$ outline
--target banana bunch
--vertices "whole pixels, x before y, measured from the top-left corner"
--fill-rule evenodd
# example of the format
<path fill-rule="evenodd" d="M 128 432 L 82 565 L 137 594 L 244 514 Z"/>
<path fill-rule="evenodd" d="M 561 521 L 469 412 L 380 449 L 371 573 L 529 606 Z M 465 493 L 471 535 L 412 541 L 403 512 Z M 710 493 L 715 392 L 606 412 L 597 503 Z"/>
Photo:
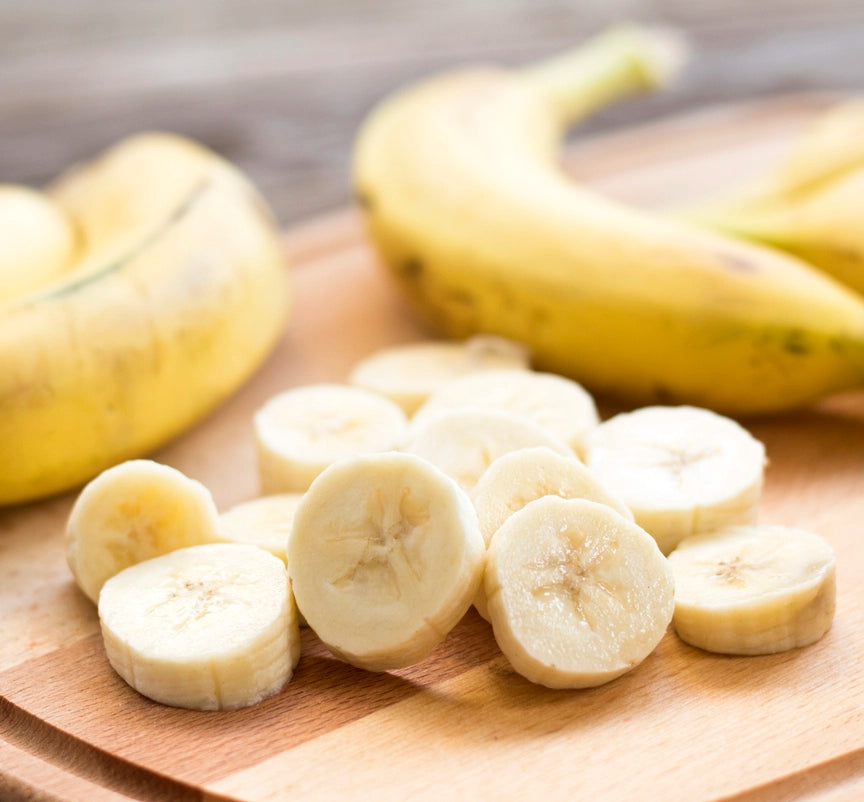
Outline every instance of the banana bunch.
<path fill-rule="evenodd" d="M 861 224 L 861 208 L 864 197 L 864 100 L 854 99 L 837 105 L 818 118 L 797 142 L 776 169 L 756 186 L 686 213 L 690 219 L 731 234 L 767 244 L 802 258 L 859 292 L 864 294 L 864 228 Z"/>
<path fill-rule="evenodd" d="M 0 188 L 0 443 L 0 504 L 22 503 L 76 486 L 116 462 L 146 453 L 186 429 L 234 391 L 268 355 L 285 323 L 289 300 L 278 228 L 260 197 L 236 169 L 201 146 L 172 135 L 144 134 L 122 142 L 91 162 L 71 170 L 44 193 L 11 186 Z"/>
<path fill-rule="evenodd" d="M 626 207 L 574 183 L 561 171 L 557 154 L 570 124 L 617 98 L 664 84 L 675 71 L 679 48 L 665 35 L 637 28 L 613 30 L 558 58 L 521 69 L 474 68 L 438 76 L 393 95 L 372 111 L 359 132 L 354 157 L 354 183 L 372 243 L 420 316 L 439 333 L 458 339 L 481 331 L 527 344 L 539 369 L 574 377 L 594 392 L 617 396 L 635 404 L 682 402 L 731 414 L 767 413 L 804 405 L 826 395 L 864 385 L 864 300 L 796 257 L 686 222 Z"/>

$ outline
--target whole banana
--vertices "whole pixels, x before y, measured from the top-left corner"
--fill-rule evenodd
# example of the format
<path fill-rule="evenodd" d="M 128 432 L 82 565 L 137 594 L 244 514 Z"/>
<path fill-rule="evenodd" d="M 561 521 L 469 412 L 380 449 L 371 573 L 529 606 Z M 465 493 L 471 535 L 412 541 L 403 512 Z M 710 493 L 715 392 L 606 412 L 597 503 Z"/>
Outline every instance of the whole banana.
<path fill-rule="evenodd" d="M 864 229 L 861 211 L 864 200 L 864 99 L 859 98 L 840 103 L 822 115 L 807 129 L 772 173 L 756 186 L 746 189 L 735 196 L 710 203 L 687 214 L 691 219 L 717 229 L 781 249 L 804 259 L 860 293 L 864 293 Z"/>
<path fill-rule="evenodd" d="M 53 207 L 56 219 L 68 221 L 69 247 L 61 234 L 50 234 L 58 244 L 51 252 L 62 264 L 44 265 L 43 278 L 33 282 L 0 282 L 0 504 L 22 503 L 76 486 L 116 462 L 147 453 L 190 426 L 232 393 L 267 356 L 283 329 L 289 304 L 289 292 L 278 228 L 265 204 L 239 171 L 214 154 L 188 140 L 165 134 L 145 134 L 123 141 L 92 162 L 73 169 L 44 194 L 41 214 Z M 32 266 L 10 258 L 7 278 Z M 49 231 L 43 223 L 32 223 L 33 235 Z M 23 196 L 19 190 L 6 198 L 10 204 Z"/>
<path fill-rule="evenodd" d="M 781 253 L 617 204 L 573 182 L 559 169 L 558 152 L 569 124 L 612 99 L 662 83 L 669 70 L 669 47 L 648 30 L 624 29 L 609 32 L 554 60 L 519 70 L 473 68 L 433 78 L 385 100 L 366 120 L 355 143 L 354 182 L 373 244 L 423 319 L 445 335 L 461 338 L 478 331 L 498 334 L 530 345 L 538 368 L 570 375 L 595 391 L 643 403 L 680 401 L 733 414 L 770 412 L 803 405 L 827 394 L 864 384 L 864 301 L 799 260 Z"/>

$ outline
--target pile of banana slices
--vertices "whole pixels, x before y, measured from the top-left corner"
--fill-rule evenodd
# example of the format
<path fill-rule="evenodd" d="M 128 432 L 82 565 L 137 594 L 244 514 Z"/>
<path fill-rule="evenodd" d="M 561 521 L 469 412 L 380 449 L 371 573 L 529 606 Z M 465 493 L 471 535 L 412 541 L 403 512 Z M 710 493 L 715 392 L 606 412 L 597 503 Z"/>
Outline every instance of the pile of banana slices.
<path fill-rule="evenodd" d="M 707 651 L 741 655 L 773 653 L 813 643 L 830 629 L 835 605 L 835 560 L 831 547 L 815 533 L 757 522 L 766 458 L 764 446 L 736 421 L 692 406 L 647 406 L 601 420 L 592 396 L 572 380 L 532 369 L 528 352 L 510 341 L 479 335 L 463 342 L 433 341 L 403 345 L 374 353 L 357 365 L 346 383 L 293 387 L 270 399 L 254 416 L 262 495 L 220 513 L 206 487 L 173 468 L 150 460 L 129 460 L 105 471 L 84 488 L 72 509 L 67 528 L 67 559 L 81 591 L 97 603 L 108 662 L 139 693 L 164 704 L 197 709 L 234 709 L 278 693 L 289 681 L 300 657 L 300 625 L 306 623 L 334 656 L 370 671 L 394 670 L 425 659 L 473 605 L 491 623 L 496 641 L 517 673 L 551 688 L 585 688 L 608 682 L 641 664 L 672 626 L 682 641 Z"/>

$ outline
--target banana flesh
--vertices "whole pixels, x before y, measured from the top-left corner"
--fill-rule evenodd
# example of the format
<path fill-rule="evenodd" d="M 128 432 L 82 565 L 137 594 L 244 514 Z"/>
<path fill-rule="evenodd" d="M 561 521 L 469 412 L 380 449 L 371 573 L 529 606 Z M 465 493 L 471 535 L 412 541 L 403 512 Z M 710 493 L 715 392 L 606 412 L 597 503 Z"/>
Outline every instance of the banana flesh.
<path fill-rule="evenodd" d="M 434 340 L 399 345 L 373 352 L 354 366 L 349 377 L 351 383 L 385 396 L 399 404 L 410 417 L 439 389 L 453 380 L 479 371 L 503 368 L 529 368 L 531 355 L 520 344 L 497 337 L 478 335 L 461 342 Z"/>
<path fill-rule="evenodd" d="M 632 521 L 634 516 L 626 505 L 603 487 L 579 459 L 563 455 L 543 446 L 514 450 L 496 458 L 481 476 L 471 493 L 471 499 L 477 513 L 480 526 L 487 548 L 496 532 L 510 516 L 538 498 L 549 495 L 565 498 L 581 498 L 608 505 L 625 518 Z M 482 617 L 488 619 L 485 591 L 482 586 L 473 604 Z"/>
<path fill-rule="evenodd" d="M 508 518 L 494 536 L 487 555 L 485 582 L 488 609 L 497 643 L 516 671 L 531 681 L 552 688 L 584 688 L 604 684 L 635 668 L 653 651 L 665 633 L 672 618 L 674 605 L 672 574 L 666 561 L 649 535 L 605 505 L 585 500 L 547 496 L 531 502 Z"/>
<path fill-rule="evenodd" d="M 268 400 L 253 416 L 261 487 L 264 494 L 303 492 L 328 465 L 357 453 L 392 450 L 402 446 L 407 436 L 407 419 L 400 406 L 389 399 L 359 387 L 337 384 L 317 384 L 289 389 Z"/>
<path fill-rule="evenodd" d="M 499 457 L 509 452 L 528 447 L 544 446 L 558 453 L 573 457 L 574 453 L 568 445 L 531 419 L 512 412 L 487 408 L 461 407 L 443 411 L 418 424 L 404 450 L 421 457 L 434 465 L 456 481 L 463 490 L 470 493 L 488 467 Z"/>
<path fill-rule="evenodd" d="M 744 655 L 770 654 L 808 645 L 822 638 L 831 627 L 836 603 L 835 557 L 827 541 L 810 532 L 785 526 L 762 525 L 734 527 L 687 538 L 668 556 L 675 582 L 675 609 L 673 625 L 679 637 L 689 644 L 711 652 Z"/>
<path fill-rule="evenodd" d="M 562 376 L 530 370 L 497 369 L 485 371 L 450 381 L 429 397 L 413 416 L 412 421 L 417 426 L 444 410 L 471 407 L 500 410 L 515 413 L 533 420 L 581 456 L 587 435 L 600 422 L 594 398 L 579 384 Z"/>
<path fill-rule="evenodd" d="M 175 468 L 148 460 L 131 460 L 108 469 L 87 484 L 75 501 L 67 523 L 65 538 L 67 562 L 78 586 L 92 601 L 97 602 L 102 588 L 107 580 L 129 566 L 183 547 L 211 542 L 215 539 L 218 527 L 218 511 L 209 490 L 199 482 L 186 476 Z"/>
<path fill-rule="evenodd" d="M 410 454 L 392 452 L 349 457 L 327 468 L 312 484 L 298 509 L 288 547 L 288 568 L 298 606 L 306 621 L 333 654 L 356 666 L 377 672 L 402 667 L 425 658 L 467 611 L 482 579 L 485 548 L 475 512 L 466 494 L 446 475 L 426 461 Z"/>
<path fill-rule="evenodd" d="M 255 545 L 265 549 L 285 562 L 287 543 L 292 529 L 294 516 L 304 494 L 299 492 L 262 496 L 239 503 L 220 513 L 215 538 L 218 542 L 239 543 Z"/>
<path fill-rule="evenodd" d="M 230 710 L 251 705 L 280 691 L 290 679 L 300 655 L 299 629 L 284 563 L 261 548 L 238 544 L 208 544 L 178 549 L 127 568 L 107 581 L 99 599 L 98 609 L 107 658 L 117 673 L 139 693 L 162 704 L 199 710 Z"/>
<path fill-rule="evenodd" d="M 737 422 L 708 410 L 686 406 L 642 408 L 610 418 L 596 428 L 589 439 L 586 464 L 598 481 L 619 497 L 631 509 L 637 523 L 654 537 L 663 553 L 668 554 L 685 536 L 730 525 L 756 522 L 761 497 L 766 459 L 764 446 Z"/>
<path fill-rule="evenodd" d="M 354 183 L 371 238 L 384 266 L 393 274 L 418 315 L 441 334 L 458 339 L 483 331 L 527 344 L 537 369 L 571 376 L 595 393 L 611 394 L 635 404 L 684 402 L 732 414 L 764 413 L 801 406 L 829 394 L 861 386 L 864 381 L 864 300 L 798 259 L 771 249 L 623 206 L 574 183 L 561 172 L 557 155 L 568 124 L 616 98 L 657 85 L 647 81 L 658 47 L 646 47 L 651 35 L 631 31 L 629 37 L 605 35 L 554 61 L 521 70 L 471 69 L 434 77 L 389 97 L 371 113 L 359 132 L 354 153 Z"/>
<path fill-rule="evenodd" d="M 172 438 L 213 409 L 251 375 L 273 348 L 285 325 L 289 296 L 279 230 L 268 209 L 246 179 L 233 166 L 188 140 L 163 134 L 146 134 L 123 141 L 97 159 L 70 171 L 45 192 L 45 200 L 74 231 L 74 248 L 47 268 L 37 285 L 0 300 L 0 480 L 0 504 L 12 504 L 42 497 L 79 485 L 111 465 L 147 453 Z"/>

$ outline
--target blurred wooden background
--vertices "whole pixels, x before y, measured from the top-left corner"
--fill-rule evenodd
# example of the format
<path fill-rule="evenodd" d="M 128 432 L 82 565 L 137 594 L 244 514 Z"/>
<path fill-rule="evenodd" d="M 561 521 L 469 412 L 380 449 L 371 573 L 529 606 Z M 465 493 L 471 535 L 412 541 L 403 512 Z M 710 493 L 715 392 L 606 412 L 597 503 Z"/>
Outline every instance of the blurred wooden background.
<path fill-rule="evenodd" d="M 436 70 L 482 59 L 516 64 L 568 47 L 609 24 L 627 19 L 676 26 L 688 32 L 694 45 L 693 59 L 679 85 L 660 96 L 631 102 L 604 114 L 590 125 L 594 131 L 720 102 L 793 91 L 864 91 L 864 2 L 860 0 L 474 0 L 178 0 L 169 3 L 147 0 L 0 0 L 0 180 L 41 185 L 74 160 L 85 158 L 124 135 L 143 129 L 169 129 L 195 137 L 232 159 L 252 176 L 286 225 L 348 202 L 348 173 L 352 138 L 361 119 L 375 101 L 397 86 Z"/>

